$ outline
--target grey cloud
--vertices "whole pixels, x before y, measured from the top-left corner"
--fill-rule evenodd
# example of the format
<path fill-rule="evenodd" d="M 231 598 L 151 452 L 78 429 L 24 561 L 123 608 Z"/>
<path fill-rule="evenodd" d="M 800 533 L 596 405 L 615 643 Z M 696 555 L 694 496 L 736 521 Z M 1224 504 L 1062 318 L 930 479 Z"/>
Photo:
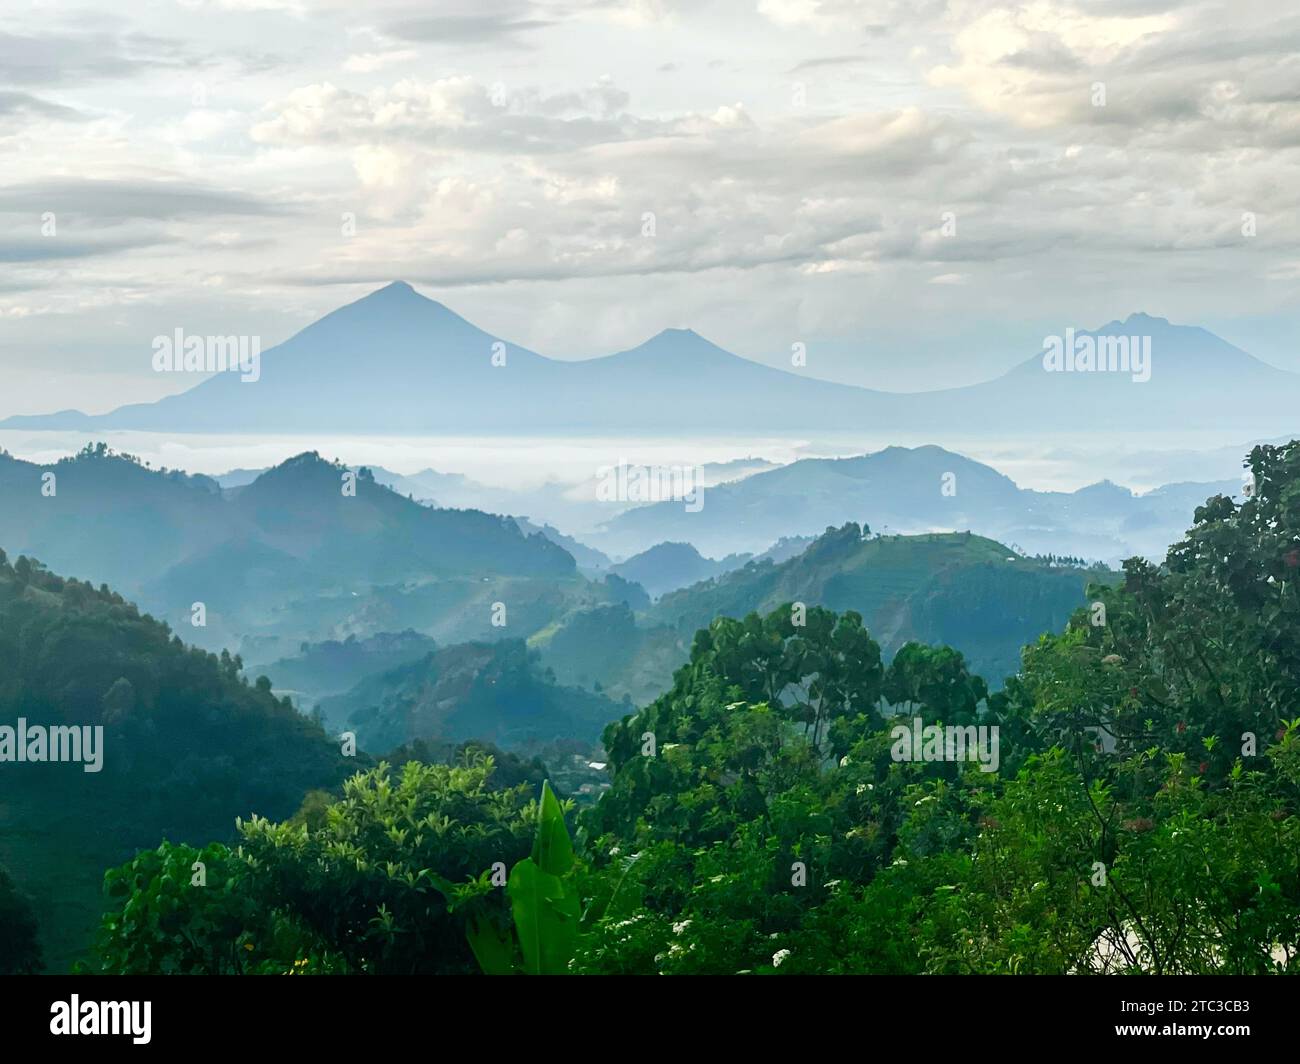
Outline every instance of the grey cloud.
<path fill-rule="evenodd" d="M 1185 0 L 1076 0 L 1075 6 L 1082 12 L 1092 17 L 1133 17 L 1163 14 L 1186 6 Z"/>
<path fill-rule="evenodd" d="M 241 193 L 206 188 L 190 183 L 137 180 L 133 181 L 72 178 L 53 178 L 48 180 L 0 186 L 0 213 L 46 212 L 51 211 L 97 220 L 101 223 L 114 223 L 127 219 L 174 220 L 196 217 L 221 216 L 259 216 L 283 213 L 287 208 Z"/>
<path fill-rule="evenodd" d="M 52 102 L 24 92 L 0 90 L 0 116 L 16 114 L 55 120 L 74 121 L 83 120 L 88 116 L 74 108 Z"/>
<path fill-rule="evenodd" d="M 791 74 L 809 70 L 835 66 L 858 65 L 866 62 L 866 57 L 858 55 L 840 55 L 808 59 L 797 64 L 787 72 Z"/>
<path fill-rule="evenodd" d="M 720 252 L 704 258 L 682 256 L 669 260 L 650 262 L 625 261 L 621 263 L 605 260 L 579 264 L 545 262 L 497 264 L 478 262 L 461 266 L 442 264 L 431 272 L 424 263 L 405 267 L 385 266 L 374 270 L 321 275 L 292 275 L 275 279 L 284 283 L 307 287 L 386 283 L 398 275 L 413 284 L 450 288 L 523 282 L 572 280 L 617 277 L 639 277 L 701 274 L 719 270 L 744 270 L 773 265 L 800 265 L 829 258 L 824 252 L 811 253 L 802 249 L 783 253 L 724 255 Z"/>
<path fill-rule="evenodd" d="M 165 242 L 161 238 L 144 235 L 122 235 L 110 237 L 98 237 L 91 239 L 62 236 L 22 238 L 9 238 L 0 240 L 0 262 L 15 263 L 42 263 L 110 255 L 120 252 L 158 245 Z"/>
<path fill-rule="evenodd" d="M 1084 63 L 1060 42 L 1050 38 L 1043 37 L 1034 41 L 1033 46 L 1010 54 L 1000 61 L 1002 65 L 1038 71 L 1049 71 L 1054 74 L 1074 74 L 1084 69 Z"/>
<path fill-rule="evenodd" d="M 1276 20 L 1263 27 L 1236 28 L 1230 24 L 1207 26 L 1199 33 L 1156 36 L 1134 51 L 1130 65 L 1149 69 L 1162 68 L 1174 71 L 1181 69 L 1185 76 L 1187 64 L 1239 64 L 1247 60 L 1271 57 L 1292 61 L 1300 48 L 1300 19 L 1294 18 Z"/>
<path fill-rule="evenodd" d="M 185 67 L 190 61 L 182 45 L 174 40 L 134 34 L 120 35 L 106 32 L 80 33 L 59 32 L 28 35 L 0 32 L 0 83 L 33 85 L 78 84 L 95 80 L 125 78 L 158 69 Z"/>
<path fill-rule="evenodd" d="M 530 153 L 536 155 L 547 155 L 577 150 L 590 146 L 634 139 L 648 132 L 642 121 L 630 117 L 608 120 L 585 118 L 558 119 L 539 116 L 520 115 L 503 117 L 496 123 L 446 134 L 439 141 L 443 144 L 473 151 L 505 153 Z"/>
<path fill-rule="evenodd" d="M 550 26 L 551 22 L 539 19 L 502 18 L 489 15 L 452 15 L 448 16 L 429 16 L 402 20 L 388 24 L 385 28 L 386 35 L 405 40 L 432 44 L 501 43 L 509 43 L 520 34 Z"/>
<path fill-rule="evenodd" d="M 900 42 L 882 65 L 850 53 L 891 2 L 821 4 L 844 15 L 837 37 L 790 52 L 776 28 L 762 44 L 762 70 L 723 40 L 701 40 L 690 13 L 654 31 L 686 35 L 689 49 L 649 49 L 628 23 L 594 18 L 575 28 L 588 35 L 609 33 L 609 69 L 685 69 L 690 73 L 648 82 L 628 74 L 646 96 L 635 101 L 611 84 L 576 89 L 561 46 L 518 61 L 518 48 L 549 23 L 580 19 L 593 5 L 478 0 L 479 8 L 381 2 L 366 15 L 378 27 L 404 26 L 408 40 L 473 45 L 473 61 L 439 50 L 435 83 L 407 78 L 389 87 L 340 76 L 332 43 L 313 69 L 269 80 L 247 106 L 278 99 L 253 121 L 253 144 L 272 148 L 234 183 L 241 189 L 281 189 L 319 159 L 321 179 L 305 195 L 373 215 L 356 240 L 324 248 L 290 225 L 223 225 L 267 238 L 267 250 L 249 257 L 244 233 L 224 234 L 211 255 L 195 241 L 187 260 L 237 283 L 313 285 L 384 283 L 395 275 L 443 288 L 579 279 L 582 292 L 603 279 L 665 277 L 664 287 L 692 288 L 689 277 L 711 271 L 710 281 L 796 290 L 801 267 L 841 285 L 861 267 L 904 293 L 909 277 L 960 272 L 986 298 L 1009 275 L 1026 277 L 1025 298 L 1074 298 L 1070 281 L 1057 291 L 1036 279 L 1076 270 L 1080 279 L 1131 276 L 1155 289 L 1207 249 L 1233 247 L 1241 209 L 1257 210 L 1264 224 L 1254 254 L 1295 241 L 1294 184 L 1282 180 L 1295 157 L 1278 151 L 1300 142 L 1300 65 L 1286 54 L 1300 32 L 1293 18 L 1269 26 L 1211 16 L 1209 4 L 1073 0 L 1067 7 L 1101 17 L 1178 10 L 1178 28 L 1111 49 L 1082 36 L 1024 33 L 1020 52 L 992 61 L 973 48 L 953 86 L 980 89 L 981 60 L 996 79 L 966 108 L 926 87 L 926 68 L 943 61 L 963 20 L 995 5 L 971 4 Z M 200 185 L 175 181 L 36 183 L 0 189 L 0 212 L 60 211 L 86 210 L 94 220 L 202 221 L 210 216 L 296 214 L 294 206 L 216 188 L 204 144 L 191 165 Z M 762 94 L 781 68 L 865 86 L 801 111 Z M 117 49 L 126 60 L 169 57 L 167 42 L 138 37 Z M 155 176 L 175 165 L 166 146 L 140 160 L 141 173 Z M 13 262 L 51 253 L 32 239 L 0 249 Z M 883 99 L 917 104 L 893 117 L 860 113 Z M 656 213 L 659 235 L 649 244 L 638 238 L 642 210 Z M 959 236 L 948 240 L 937 232 L 942 210 L 957 211 Z M 481 83 L 499 76 L 511 84 L 503 107 Z M 1107 107 L 1092 108 L 1088 88 L 1094 79 L 1107 82 Z M 0 96 L 0 113 L 33 106 L 14 93 Z M 708 54 L 727 56 L 725 79 L 705 70 Z M 1018 126 L 1017 108 L 1043 119 L 1030 129 Z M 80 251 L 94 256 L 110 245 L 88 237 Z M 635 280 L 616 283 L 622 293 L 650 287 Z M 1080 57 L 1113 57 L 1094 71 Z M 890 95 L 865 93 L 877 76 Z M 920 24 L 908 18 L 896 32 L 910 35 Z"/>
<path fill-rule="evenodd" d="M 608 116 L 626 110 L 631 99 L 628 93 L 615 87 L 611 82 L 604 80 L 583 91 L 544 96 L 534 90 L 524 95 L 525 109 L 549 116 L 577 113 L 596 113 Z"/>

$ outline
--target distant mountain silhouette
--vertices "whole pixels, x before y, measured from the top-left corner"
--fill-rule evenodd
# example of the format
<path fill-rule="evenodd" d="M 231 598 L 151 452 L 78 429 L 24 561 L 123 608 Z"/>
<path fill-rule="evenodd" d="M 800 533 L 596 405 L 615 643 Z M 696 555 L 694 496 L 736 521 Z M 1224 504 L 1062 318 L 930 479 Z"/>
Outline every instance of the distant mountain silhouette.
<path fill-rule="evenodd" d="M 594 430 L 651 433 L 862 428 L 958 431 L 999 435 L 1052 430 L 1185 428 L 1211 416 L 1218 427 L 1237 424 L 1252 431 L 1292 431 L 1300 406 L 1300 376 L 1275 369 L 1202 329 L 1139 313 L 1077 337 L 1129 337 L 1151 346 L 1150 379 L 1137 384 L 1127 372 L 1048 372 L 1040 352 L 996 380 L 968 387 L 909 394 L 890 393 L 816 379 L 797 369 L 780 370 L 733 355 L 689 329 L 667 329 L 631 350 L 583 361 L 556 361 L 494 337 L 400 281 L 329 314 L 262 355 L 260 379 L 248 383 L 232 372 L 205 379 L 184 393 L 94 416 L 74 412 L 10 417 L 0 427 L 34 429 L 123 429 L 181 432 L 319 432 L 571 434 Z"/>
<path fill-rule="evenodd" d="M 1011 479 L 981 463 L 933 445 L 914 448 L 890 447 L 872 454 L 840 459 L 807 459 L 706 490 L 698 513 L 687 510 L 681 502 L 660 502 L 626 511 L 583 539 L 610 554 L 624 554 L 666 541 L 688 542 L 707 555 L 759 550 L 786 535 L 810 535 L 848 520 L 861 520 L 879 532 L 973 531 L 1015 543 L 1029 553 L 1050 553 L 1113 561 L 1135 554 L 1158 555 L 1190 525 L 1194 509 L 1212 495 L 1239 493 L 1241 484 L 1231 481 L 1169 486 L 1139 496 L 1111 482 L 1093 485 L 1072 493 L 1022 490 Z"/>
<path fill-rule="evenodd" d="M 623 578 L 640 584 L 652 596 L 657 597 L 666 592 L 693 584 L 739 567 L 752 558 L 751 554 L 733 555 L 717 560 L 703 557 L 690 543 L 661 543 L 614 566 L 612 571 Z"/>
<path fill-rule="evenodd" d="M 525 517 L 512 517 L 515 523 L 523 534 L 527 536 L 539 534 L 562 548 L 572 556 L 582 572 L 593 574 L 603 572 L 611 567 L 611 559 L 602 552 L 586 545 L 548 524 L 538 525 Z"/>

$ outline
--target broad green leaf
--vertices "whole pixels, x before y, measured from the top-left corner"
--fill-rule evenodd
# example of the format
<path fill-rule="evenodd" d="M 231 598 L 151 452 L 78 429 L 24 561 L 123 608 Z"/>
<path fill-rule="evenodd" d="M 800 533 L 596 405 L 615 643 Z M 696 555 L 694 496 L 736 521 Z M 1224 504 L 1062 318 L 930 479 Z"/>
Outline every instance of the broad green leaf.
<path fill-rule="evenodd" d="M 543 785 L 540 803 L 538 827 L 531 858 L 541 871 L 556 876 L 563 876 L 572 870 L 575 861 L 573 847 L 564 820 L 562 808 L 546 781 Z"/>
<path fill-rule="evenodd" d="M 508 886 L 514 919 L 524 959 L 524 969 L 527 974 L 565 974 L 576 947 L 580 917 L 580 904 L 576 889 L 558 876 L 542 870 L 532 858 L 525 858 L 513 867 Z"/>
<path fill-rule="evenodd" d="M 493 975 L 516 974 L 516 967 L 513 946 L 510 933 L 502 930 L 486 916 L 472 916 L 467 924 L 467 937 L 472 950 L 484 974 Z"/>

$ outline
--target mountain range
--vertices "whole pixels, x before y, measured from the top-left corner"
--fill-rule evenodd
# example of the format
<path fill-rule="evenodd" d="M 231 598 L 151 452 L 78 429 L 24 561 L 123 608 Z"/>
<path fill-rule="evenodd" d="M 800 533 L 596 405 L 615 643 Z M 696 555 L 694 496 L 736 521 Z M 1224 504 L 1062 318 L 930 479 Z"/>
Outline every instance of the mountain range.
<path fill-rule="evenodd" d="M 589 575 L 612 572 L 640 584 L 654 597 L 764 557 L 783 560 L 804 547 L 827 527 L 853 520 L 893 532 L 975 531 L 1015 544 L 1026 552 L 1075 556 L 1114 564 L 1134 554 L 1157 559 L 1189 523 L 1195 508 L 1214 494 L 1239 495 L 1241 482 L 1229 479 L 1172 483 L 1141 493 L 1104 480 L 1070 492 L 1025 490 L 989 466 L 932 444 L 913 448 L 899 447 L 843 458 L 807 458 L 784 465 L 749 460 L 726 480 L 715 478 L 703 492 L 704 506 L 693 512 L 679 502 L 612 505 L 591 500 L 568 506 L 560 491 L 512 490 L 429 469 L 408 476 L 372 466 L 375 482 L 425 503 L 520 515 L 555 501 L 565 532 L 545 520 L 517 516 L 512 519 L 526 535 L 539 534 L 572 555 L 580 571 Z M 222 485 L 245 486 L 266 471 L 238 470 L 213 478 Z M 1226 472 L 1239 460 L 1244 447 L 1205 467 Z"/>
<path fill-rule="evenodd" d="M 838 459 L 805 459 L 704 491 L 702 507 L 693 513 L 679 501 L 663 501 L 625 511 L 583 539 L 614 556 L 642 550 L 654 544 L 684 540 L 709 557 L 764 550 L 782 536 L 814 535 L 828 527 L 856 520 L 870 525 L 873 530 L 912 533 L 971 530 L 1014 545 L 1028 553 L 1069 555 L 1113 563 L 1133 555 L 1159 557 L 1190 523 L 1195 507 L 1214 494 L 1240 494 L 1240 480 L 1166 485 L 1141 495 L 1106 480 L 1072 492 L 1043 492 L 1020 488 L 1008 477 L 981 463 L 933 445 L 913 448 L 892 447 L 870 454 Z"/>
<path fill-rule="evenodd" d="M 539 533 L 525 534 L 512 519 L 477 511 L 440 509 L 412 501 L 375 482 L 365 469 L 358 474 L 309 452 L 290 459 L 242 487 L 224 490 L 212 478 L 149 469 L 100 445 L 51 465 L 38 465 L 0 453 L 0 543 L 13 554 L 29 554 L 68 575 L 117 587 L 204 647 L 253 653 L 260 632 L 299 642 L 405 629 L 403 608 L 418 613 L 426 632 L 431 611 L 446 622 L 429 633 L 438 638 L 471 639 L 490 626 L 491 605 L 508 583 L 520 621 L 558 596 L 557 588 L 582 583 L 571 555 Z M 195 603 L 204 604 L 203 625 L 192 625 Z M 266 646 L 265 653 L 279 658 L 287 646 Z"/>
<path fill-rule="evenodd" d="M 936 447 L 897 448 L 849 459 L 801 461 L 712 487 L 695 514 L 671 503 L 638 507 L 616 516 L 596 538 L 575 538 L 550 526 L 473 510 L 450 510 L 412 500 L 383 485 L 375 474 L 305 453 L 225 489 L 213 478 L 155 469 L 96 445 L 69 459 L 42 466 L 0 453 L 0 543 L 13 555 L 32 555 L 70 576 L 114 585 L 203 648 L 239 653 L 248 667 L 267 670 L 307 707 L 362 675 L 415 656 L 399 638 L 386 647 L 356 647 L 334 656 L 351 661 L 334 681 L 309 662 L 286 665 L 304 643 L 346 642 L 411 631 L 415 651 L 469 642 L 516 638 L 564 646 L 562 631 L 577 613 L 617 607 L 678 628 L 651 599 L 799 556 L 828 528 L 859 521 L 878 533 L 974 530 L 1025 552 L 1106 560 L 1136 552 L 1157 556 L 1190 522 L 1194 508 L 1211 495 L 1241 490 L 1236 483 L 1171 485 L 1140 497 L 1109 483 L 1071 493 L 1027 492 L 991 468 Z M 678 661 L 677 633 L 668 657 L 647 654 L 640 680 L 614 693 L 652 694 Z M 724 608 L 756 608 L 762 597 L 740 596 Z M 955 495 L 941 490 L 950 473 Z M 594 683 L 602 671 L 582 669 Z"/>
<path fill-rule="evenodd" d="M 575 435 L 612 430 L 653 434 L 823 430 L 929 430 L 1007 436 L 1030 432 L 1180 429 L 1211 419 L 1220 428 L 1239 425 L 1252 431 L 1292 432 L 1300 405 L 1300 375 L 1274 368 L 1204 330 L 1139 313 L 1078 334 L 1081 343 L 1119 336 L 1150 344 L 1150 378 L 1139 383 L 1130 372 L 1048 372 L 1040 350 L 997 379 L 976 385 L 917 393 L 893 393 L 815 379 L 802 366 L 779 369 L 734 355 L 689 329 L 668 329 L 630 350 L 587 360 L 554 360 L 492 335 L 402 282 L 395 282 L 314 322 L 264 353 L 256 382 L 228 372 L 204 379 L 180 394 L 94 416 L 75 411 L 9 417 L 0 428 L 196 432 Z M 1063 322 L 1063 337 L 1077 331 Z"/>

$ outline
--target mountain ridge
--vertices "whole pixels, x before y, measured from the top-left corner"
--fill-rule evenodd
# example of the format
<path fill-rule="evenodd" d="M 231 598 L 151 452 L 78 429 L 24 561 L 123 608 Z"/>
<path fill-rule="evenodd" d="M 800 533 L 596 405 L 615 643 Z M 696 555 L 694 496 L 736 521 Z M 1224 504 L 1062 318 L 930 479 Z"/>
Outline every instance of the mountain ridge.
<path fill-rule="evenodd" d="M 707 556 L 763 551 L 782 536 L 811 535 L 849 520 L 865 521 L 874 529 L 914 533 L 973 530 L 1017 543 L 1030 552 L 1069 554 L 1115 562 L 1134 553 L 1154 556 L 1190 523 L 1194 508 L 1211 495 L 1239 493 L 1240 483 L 1222 481 L 1169 485 L 1140 495 L 1105 481 L 1071 492 L 1046 492 L 1020 488 L 1012 479 L 981 462 L 932 444 L 911 448 L 893 446 L 872 453 L 842 458 L 807 458 L 704 491 L 701 510 L 688 513 L 680 502 L 657 502 L 622 512 L 582 541 L 613 555 L 640 552 L 659 542 L 685 541 Z"/>
<path fill-rule="evenodd" d="M 988 431 L 989 410 L 998 411 L 998 431 L 1006 434 L 1039 429 L 1094 428 L 1109 422 L 1129 427 L 1185 426 L 1190 418 L 1210 416 L 1256 427 L 1263 417 L 1275 419 L 1278 432 L 1291 431 L 1300 399 L 1300 376 L 1269 365 L 1203 329 L 1139 313 L 1076 336 L 1128 335 L 1134 325 L 1151 333 L 1151 379 L 1137 382 L 1118 372 L 1045 372 L 1040 352 L 988 381 L 963 387 L 899 393 L 826 380 L 738 356 L 689 329 L 664 329 L 636 347 L 586 360 L 556 360 L 494 336 L 400 280 L 332 311 L 263 353 L 257 382 L 228 373 L 198 381 L 192 388 L 151 403 L 130 404 L 96 416 L 77 411 L 9 417 L 0 429 L 94 428 L 169 431 L 381 432 L 437 435 L 456 432 L 553 435 L 617 429 L 662 433 L 748 429 L 760 422 L 791 429 L 860 427 Z"/>

